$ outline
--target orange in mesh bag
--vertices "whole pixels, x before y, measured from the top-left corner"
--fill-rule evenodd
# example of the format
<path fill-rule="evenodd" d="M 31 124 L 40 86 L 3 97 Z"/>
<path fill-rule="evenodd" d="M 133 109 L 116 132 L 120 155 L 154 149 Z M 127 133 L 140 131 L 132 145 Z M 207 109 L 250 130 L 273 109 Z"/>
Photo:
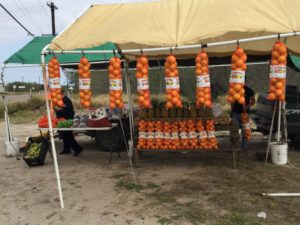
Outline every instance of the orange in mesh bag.
<path fill-rule="evenodd" d="M 146 121 L 144 120 L 140 120 L 138 124 L 138 128 L 139 134 L 137 148 L 143 149 L 147 148 L 147 137 L 146 130 L 147 132 L 146 127 Z"/>
<path fill-rule="evenodd" d="M 267 99 L 272 100 L 276 100 L 276 99 L 282 102 L 285 101 L 285 95 L 286 75 L 287 53 L 287 49 L 284 43 L 283 43 L 279 41 L 273 45 L 272 54 L 272 58 L 270 67 L 269 86 L 269 93 L 267 97 Z"/>
<path fill-rule="evenodd" d="M 164 65 L 165 67 L 165 73 L 166 93 L 166 99 L 167 97 L 166 105 L 166 109 L 170 109 L 174 107 L 181 108 L 183 107 L 182 102 L 180 96 L 180 89 L 178 73 L 176 57 L 175 56 L 171 54 L 166 59 L 166 61 Z"/>
<path fill-rule="evenodd" d="M 249 120 L 249 115 L 245 112 L 244 111 L 241 115 L 242 127 L 242 131 L 244 136 L 246 140 L 250 140 L 251 138 L 251 132 Z"/>
<path fill-rule="evenodd" d="M 90 89 L 91 81 L 91 77 L 90 79 L 91 74 L 90 69 L 90 64 L 87 58 L 83 56 L 80 60 L 79 64 L 78 65 L 79 85 L 79 92 L 80 102 L 83 108 L 89 108 L 91 105 L 91 99 L 92 93 Z"/>
<path fill-rule="evenodd" d="M 60 78 L 60 65 L 56 57 L 52 57 L 49 61 L 48 64 L 48 68 L 49 84 L 51 95 L 51 99 L 53 106 L 63 107 L 64 106 L 62 93 L 61 89 Z"/>
<path fill-rule="evenodd" d="M 197 54 L 195 61 L 196 65 L 195 66 L 195 71 L 197 80 L 196 99 L 196 108 L 199 108 L 204 106 L 209 107 L 212 105 L 211 98 L 210 79 L 208 65 L 208 57 L 206 52 L 202 50 L 202 51 Z"/>
<path fill-rule="evenodd" d="M 123 109 L 124 105 L 122 97 L 122 75 L 121 62 L 120 58 L 116 57 L 111 58 L 109 62 L 108 73 L 109 71 L 109 106 L 111 110 L 118 108 Z"/>
<path fill-rule="evenodd" d="M 245 92 L 244 88 L 245 80 L 245 76 L 246 66 L 247 56 L 242 48 L 237 47 L 231 58 L 231 71 L 229 83 L 229 90 L 227 99 L 229 103 L 239 102 L 237 103 L 244 105 L 245 103 L 245 98 L 244 96 Z"/>
<path fill-rule="evenodd" d="M 144 108 L 151 108 L 150 93 L 149 89 L 148 72 L 149 69 L 148 60 L 144 55 L 141 55 L 137 61 L 136 68 L 137 87 L 138 97 L 138 106 Z"/>

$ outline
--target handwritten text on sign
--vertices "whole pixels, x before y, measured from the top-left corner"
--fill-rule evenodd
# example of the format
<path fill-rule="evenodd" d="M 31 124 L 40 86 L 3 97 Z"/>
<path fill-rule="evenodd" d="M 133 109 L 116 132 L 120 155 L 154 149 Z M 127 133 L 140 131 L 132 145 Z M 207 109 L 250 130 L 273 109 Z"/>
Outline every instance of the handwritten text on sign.
<path fill-rule="evenodd" d="M 89 78 L 80 78 L 79 81 L 79 89 L 82 90 L 89 90 L 90 88 L 91 83 L 91 79 Z"/>
<path fill-rule="evenodd" d="M 122 80 L 120 79 L 110 79 L 109 82 L 109 90 L 114 91 L 118 90 L 122 90 Z"/>
<path fill-rule="evenodd" d="M 231 70 L 230 78 L 229 82 L 232 83 L 237 83 L 244 84 L 245 82 L 245 71 L 239 70 Z"/>
<path fill-rule="evenodd" d="M 210 79 L 209 75 L 200 75 L 202 76 L 197 76 L 197 87 L 210 87 Z"/>
<path fill-rule="evenodd" d="M 284 78 L 285 80 L 286 76 L 286 66 L 284 65 L 271 65 L 270 68 L 270 78 Z"/>
<path fill-rule="evenodd" d="M 137 81 L 137 89 L 140 90 L 149 90 L 149 83 L 148 78 L 138 78 Z"/>
<path fill-rule="evenodd" d="M 57 89 L 61 88 L 60 79 L 61 78 L 50 78 L 49 81 L 49 85 L 51 89 Z"/>
<path fill-rule="evenodd" d="M 166 85 L 166 89 L 178 89 L 180 88 L 179 79 L 178 77 L 166 77 L 165 80 Z"/>

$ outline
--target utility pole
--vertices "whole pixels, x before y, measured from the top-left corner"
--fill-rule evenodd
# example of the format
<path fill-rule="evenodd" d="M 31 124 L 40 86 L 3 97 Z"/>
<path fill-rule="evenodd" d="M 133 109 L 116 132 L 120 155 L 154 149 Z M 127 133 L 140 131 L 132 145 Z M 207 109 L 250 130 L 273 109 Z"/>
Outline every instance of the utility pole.
<path fill-rule="evenodd" d="M 47 3 L 47 6 L 49 6 L 51 11 L 52 29 L 52 36 L 56 36 L 56 32 L 55 21 L 55 10 L 58 10 L 57 6 L 52 2 L 51 2 Z"/>

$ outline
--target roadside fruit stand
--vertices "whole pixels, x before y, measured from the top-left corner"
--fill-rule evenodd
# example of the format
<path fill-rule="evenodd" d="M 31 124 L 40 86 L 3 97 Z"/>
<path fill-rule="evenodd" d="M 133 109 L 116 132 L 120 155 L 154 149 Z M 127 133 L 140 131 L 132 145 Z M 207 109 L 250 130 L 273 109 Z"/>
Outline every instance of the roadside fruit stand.
<path fill-rule="evenodd" d="M 129 118 L 130 124 L 129 161 L 136 151 L 145 151 L 149 150 L 158 152 L 169 151 L 217 151 L 221 147 L 215 132 L 220 125 L 216 125 L 217 119 L 210 115 L 213 100 L 210 94 L 210 86 L 208 66 L 210 56 L 232 55 L 232 63 L 229 83 L 228 98 L 229 103 L 237 102 L 245 104 L 244 90 L 247 62 L 247 54 L 270 53 L 273 45 L 274 50 L 270 76 L 270 88 L 274 89 L 280 115 L 284 101 L 283 90 L 285 74 L 286 54 L 282 47 L 286 46 L 292 52 L 300 53 L 298 44 L 300 26 L 299 22 L 293 23 L 289 21 L 300 21 L 295 12 L 291 17 L 290 13 L 300 8 L 300 3 L 296 1 L 286 6 L 284 11 L 280 6 L 281 0 L 277 0 L 277 4 L 271 3 L 267 0 L 237 4 L 231 1 L 226 1 L 226 7 L 232 10 L 229 18 L 223 3 L 213 1 L 179 0 L 163 0 L 158 2 L 154 2 L 130 4 L 94 5 L 89 8 L 63 32 L 54 39 L 51 44 L 43 49 L 41 58 L 44 81 L 46 91 L 48 78 L 45 63 L 45 54 L 49 53 L 49 49 L 56 54 L 104 54 L 115 53 L 115 51 L 78 51 L 73 49 L 89 47 L 108 41 L 115 43 L 120 48 L 118 52 L 124 62 L 123 66 L 115 56 L 111 58 L 108 68 L 109 89 L 110 101 L 109 105 L 112 110 L 116 108 L 123 109 L 122 93 L 123 89 L 120 70 L 124 68 L 125 73 L 126 91 L 129 96 Z M 128 66 L 130 61 L 137 61 L 136 66 L 137 70 L 135 77 L 139 79 L 138 84 L 138 103 L 141 108 L 147 109 L 148 113 L 153 112 L 154 105 L 149 99 L 149 84 L 147 80 L 149 67 L 148 60 L 165 58 L 164 70 L 166 90 L 164 108 L 159 111 L 161 115 L 153 117 L 140 116 L 137 121 L 133 116 L 133 102 L 129 79 Z M 184 110 L 184 103 L 180 94 L 180 76 L 178 69 L 177 58 L 190 58 L 195 59 L 195 82 L 190 85 L 197 85 L 197 90 L 195 94 L 196 105 Z M 46 101 L 52 149 L 56 156 L 50 112 L 49 101 Z M 56 157 L 54 157 L 61 207 L 64 207 L 60 182 L 58 166 Z M 247 114 L 243 116 L 243 132 L 248 139 L 250 137 Z M 277 144 L 284 142 L 280 133 L 281 129 L 279 118 Z M 233 25 L 232 18 L 239 18 L 242 10 L 244 14 L 242 20 Z M 279 13 L 272 18 L 268 13 L 270 9 Z M 274 25 L 274 21 L 280 17 L 283 23 Z M 206 10 L 213 9 L 215 17 L 211 17 L 211 11 Z M 134 140 L 134 133 L 138 133 L 138 139 Z M 90 93 L 85 92 L 85 97 L 90 98 Z M 269 7 L 260 8 L 261 3 Z M 143 18 L 142 23 L 136 18 Z M 85 99 L 83 106 L 88 106 Z M 138 131 L 134 130 L 137 124 Z M 255 10 L 258 6 L 261 10 Z M 132 21 L 136 21 L 135 27 Z M 108 13 L 112 16 L 107 17 Z"/>

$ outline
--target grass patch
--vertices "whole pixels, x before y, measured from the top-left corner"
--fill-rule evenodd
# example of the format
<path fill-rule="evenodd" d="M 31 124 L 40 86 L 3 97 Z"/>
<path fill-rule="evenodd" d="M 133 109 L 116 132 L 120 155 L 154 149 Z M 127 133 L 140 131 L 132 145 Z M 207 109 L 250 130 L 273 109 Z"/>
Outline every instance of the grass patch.
<path fill-rule="evenodd" d="M 18 111 L 11 116 L 10 117 L 10 122 L 14 123 L 15 124 L 35 123 L 37 123 L 38 119 L 42 114 L 40 111 L 25 110 L 23 111 Z"/>
<path fill-rule="evenodd" d="M 173 204 L 177 203 L 177 202 L 176 198 L 171 195 L 170 193 L 162 192 L 153 192 L 148 194 L 147 195 L 147 196 L 154 199 L 157 203 L 157 204 L 161 205 L 159 204 Z"/>
<path fill-rule="evenodd" d="M 151 183 L 151 182 L 147 184 L 146 188 L 151 189 L 158 189 L 160 186 L 154 183 Z"/>
<path fill-rule="evenodd" d="M 159 219 L 158 218 L 157 222 L 162 225 L 167 225 L 172 223 L 172 219 L 170 218 L 166 218 L 164 217 Z"/>
<path fill-rule="evenodd" d="M 116 186 L 119 188 L 121 188 L 132 191 L 133 190 L 139 191 L 145 188 L 145 187 L 139 184 L 135 184 L 135 183 L 122 180 L 120 180 L 118 181 Z"/>
<path fill-rule="evenodd" d="M 128 175 L 129 174 L 116 174 L 112 176 L 112 178 L 117 179 L 119 179 Z"/>
<path fill-rule="evenodd" d="M 266 224 L 262 222 L 257 220 L 256 218 L 252 218 L 245 214 L 234 213 L 234 214 L 225 217 L 220 220 L 221 221 L 215 224 L 216 225 L 263 225 Z"/>

